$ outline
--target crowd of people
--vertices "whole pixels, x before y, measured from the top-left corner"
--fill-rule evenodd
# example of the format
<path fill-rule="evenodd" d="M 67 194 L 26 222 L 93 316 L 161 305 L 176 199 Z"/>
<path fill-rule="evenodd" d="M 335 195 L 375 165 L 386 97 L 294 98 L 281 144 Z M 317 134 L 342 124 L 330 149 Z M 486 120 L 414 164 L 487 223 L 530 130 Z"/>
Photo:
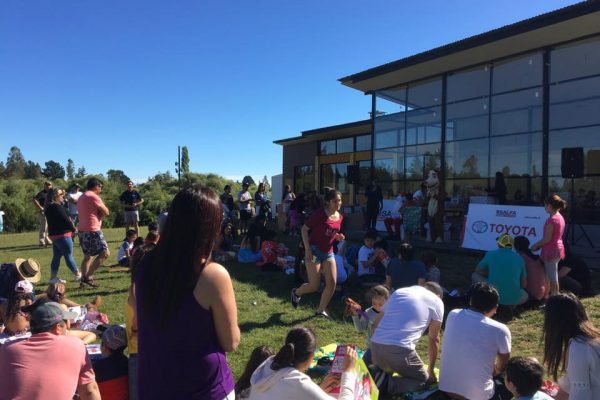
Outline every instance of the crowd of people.
<path fill-rule="evenodd" d="M 333 392 L 340 399 L 356 399 L 356 366 L 359 357 L 353 346 L 347 346 L 339 374 L 327 374 L 319 385 L 306 374 L 318 348 L 316 332 L 305 326 L 293 327 L 282 340 L 284 345 L 275 352 L 265 344 L 255 348 L 243 373 L 235 383 L 226 354 L 235 351 L 242 339 L 232 281 L 223 263 L 235 260 L 266 270 L 288 270 L 287 248 L 276 242 L 276 232 L 268 227 L 272 208 L 263 186 L 252 197 L 245 183 L 235 200 L 228 186 L 220 196 L 210 189 L 194 184 L 182 190 L 174 198 L 163 222 L 152 226 L 146 239 L 139 237 L 137 209 L 143 200 L 130 183 L 121 198 L 127 216 L 125 236 L 115 261 L 130 268 L 131 282 L 127 296 L 124 326 L 102 323 L 99 298 L 83 306 L 68 300 L 58 269 L 62 257 L 81 287 L 98 287 L 93 275 L 110 254 L 101 229 L 102 217 L 110 213 L 100 198 L 102 182 L 90 178 L 84 193 L 63 199 L 68 193 L 47 183 L 33 201 L 40 210 L 40 246 L 52 245 L 51 279 L 46 293 L 36 294 L 32 284 L 41 281 L 40 265 L 31 258 L 0 265 L 0 316 L 4 325 L 0 350 L 0 399 L 71 399 L 76 392 L 80 399 L 162 399 L 167 398 L 230 399 L 328 399 Z M 336 293 L 344 294 L 344 284 L 354 276 L 361 290 L 369 294 L 371 306 L 365 310 L 351 298 L 344 298 L 356 329 L 367 334 L 363 359 L 381 393 L 396 395 L 422 391 L 437 383 L 436 399 L 548 399 L 543 368 L 561 387 L 554 399 L 600 399 L 600 330 L 593 325 L 578 297 L 560 286 L 577 289 L 581 293 L 589 289 L 589 282 L 579 282 L 586 267 L 561 242 L 565 224 L 560 212 L 566 205 L 556 194 L 545 200 L 548 216 L 542 240 L 532 245 L 523 237 L 504 235 L 497 238 L 498 249 L 487 252 L 476 267 L 462 305 L 448 304 L 449 291 L 441 286 L 442 277 L 435 252 L 425 252 L 418 258 L 411 243 L 405 242 L 395 248 L 373 229 L 367 229 L 360 247 L 349 244 L 343 233 L 342 194 L 329 187 L 323 196 L 297 196 L 286 186 L 282 201 L 287 218 L 286 233 L 300 232 L 299 252 L 293 272 L 304 282 L 291 290 L 290 303 L 295 310 L 303 297 L 320 291 L 320 300 L 314 315 L 330 319 L 327 309 Z M 543 364 L 533 358 L 511 357 L 511 331 L 494 316 L 502 307 L 511 311 L 531 303 L 543 306 Z M 100 339 L 100 354 L 93 362 L 85 346 L 97 339 L 81 333 L 73 307 L 84 307 L 95 319 L 95 330 Z M 84 256 L 79 269 L 73 259 L 73 236 L 77 234 Z M 423 336 L 427 336 L 427 356 L 424 362 L 415 348 Z M 376 186 L 370 191 L 376 202 L 379 198 Z M 68 194 L 80 193 L 76 186 Z M 539 257 L 532 252 L 542 249 Z"/>

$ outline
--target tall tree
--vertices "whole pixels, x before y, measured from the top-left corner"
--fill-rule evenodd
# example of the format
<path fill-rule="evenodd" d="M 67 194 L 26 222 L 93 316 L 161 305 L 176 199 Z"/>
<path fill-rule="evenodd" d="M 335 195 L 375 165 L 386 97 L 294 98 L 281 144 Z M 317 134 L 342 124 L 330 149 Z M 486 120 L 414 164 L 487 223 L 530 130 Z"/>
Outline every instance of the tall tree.
<path fill-rule="evenodd" d="M 26 179 L 37 179 L 41 177 L 42 177 L 42 171 L 40 165 L 31 161 L 28 161 L 25 167 L 24 172 L 24 176 L 22 176 Z"/>
<path fill-rule="evenodd" d="M 75 169 L 73 160 L 69 158 L 67 162 L 66 172 L 67 176 L 68 179 L 71 180 L 74 178 L 75 174 Z"/>
<path fill-rule="evenodd" d="M 107 174 L 108 180 L 118 182 L 125 184 L 131 179 L 121 170 L 117 170 L 111 169 L 107 171 Z"/>
<path fill-rule="evenodd" d="M 189 157 L 187 145 L 182 147 L 181 160 L 181 172 L 185 175 L 189 174 Z"/>
<path fill-rule="evenodd" d="M 242 184 L 255 185 L 255 182 L 251 176 L 244 176 L 244 178 L 242 180 Z"/>
<path fill-rule="evenodd" d="M 79 167 L 76 174 L 75 173 L 75 178 L 82 178 L 86 176 L 86 170 L 84 166 L 80 166 L 82 167 Z"/>
<path fill-rule="evenodd" d="M 52 160 L 48 160 L 50 161 L 45 162 L 45 167 L 42 171 L 42 174 L 51 180 L 60 179 L 64 179 L 65 175 L 65 170 L 60 163 Z"/>
<path fill-rule="evenodd" d="M 4 176 L 6 168 L 3 162 L 1 160 L 0 163 L 0 177 L 3 176 Z"/>
<path fill-rule="evenodd" d="M 19 178 L 23 177 L 26 164 L 26 162 L 22 154 L 20 149 L 16 146 L 12 146 L 10 149 L 6 164 L 5 177 L 15 177 Z"/>

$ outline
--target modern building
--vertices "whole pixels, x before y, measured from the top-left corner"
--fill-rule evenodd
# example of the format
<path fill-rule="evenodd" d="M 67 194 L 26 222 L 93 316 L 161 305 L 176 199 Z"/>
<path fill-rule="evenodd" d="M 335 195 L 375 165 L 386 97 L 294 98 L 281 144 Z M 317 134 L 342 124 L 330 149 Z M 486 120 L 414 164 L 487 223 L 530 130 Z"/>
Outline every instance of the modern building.
<path fill-rule="evenodd" d="M 340 83 L 372 96 L 371 120 L 359 122 L 361 138 L 371 137 L 371 144 L 360 147 L 360 158 L 345 157 L 343 163 L 372 162 L 372 172 L 388 197 L 416 190 L 430 168 L 439 168 L 444 178 L 447 196 L 456 204 L 467 203 L 472 196 L 486 196 L 494 191 L 496 177 L 503 177 L 507 188 L 506 201 L 511 204 L 538 204 L 549 192 L 569 193 L 571 182 L 561 176 L 561 152 L 563 148 L 583 147 L 583 176 L 574 180 L 578 215 L 587 223 L 600 220 L 600 79 L 600 1 L 586 1 L 342 78 Z M 339 140 L 348 135 L 343 131 L 354 123 L 302 133 L 301 137 L 276 141 L 284 147 L 284 179 L 298 190 L 304 189 L 303 176 L 297 169 L 302 163 L 312 167 L 312 174 L 326 175 L 323 165 L 330 153 L 338 153 Z M 312 178 L 312 183 L 317 190 L 332 180 Z"/>

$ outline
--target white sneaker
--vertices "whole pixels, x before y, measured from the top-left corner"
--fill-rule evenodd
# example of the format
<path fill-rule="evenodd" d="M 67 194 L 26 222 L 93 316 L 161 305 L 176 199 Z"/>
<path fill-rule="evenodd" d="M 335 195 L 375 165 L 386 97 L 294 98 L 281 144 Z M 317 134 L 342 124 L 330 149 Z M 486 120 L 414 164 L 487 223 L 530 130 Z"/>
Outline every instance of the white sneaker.
<path fill-rule="evenodd" d="M 74 282 L 76 283 L 80 283 L 82 278 L 82 274 L 79 274 L 74 276 Z"/>
<path fill-rule="evenodd" d="M 64 284 L 66 283 L 66 280 L 60 279 L 59 277 L 55 277 L 55 278 L 50 279 L 48 283 L 51 284 L 61 283 Z"/>

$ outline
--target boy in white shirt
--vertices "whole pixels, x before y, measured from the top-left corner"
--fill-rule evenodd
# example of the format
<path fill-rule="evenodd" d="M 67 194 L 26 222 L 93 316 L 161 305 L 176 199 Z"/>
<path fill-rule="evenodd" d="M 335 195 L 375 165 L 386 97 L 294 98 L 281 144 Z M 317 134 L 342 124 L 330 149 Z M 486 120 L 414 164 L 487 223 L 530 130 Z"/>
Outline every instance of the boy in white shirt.
<path fill-rule="evenodd" d="M 364 238 L 364 244 L 360 249 L 358 253 L 358 258 L 357 275 L 362 284 L 375 284 L 373 283 L 382 284 L 385 280 L 385 276 L 376 273 L 376 267 L 381 253 L 381 249 L 373 249 L 378 236 L 376 230 L 368 229 Z"/>

